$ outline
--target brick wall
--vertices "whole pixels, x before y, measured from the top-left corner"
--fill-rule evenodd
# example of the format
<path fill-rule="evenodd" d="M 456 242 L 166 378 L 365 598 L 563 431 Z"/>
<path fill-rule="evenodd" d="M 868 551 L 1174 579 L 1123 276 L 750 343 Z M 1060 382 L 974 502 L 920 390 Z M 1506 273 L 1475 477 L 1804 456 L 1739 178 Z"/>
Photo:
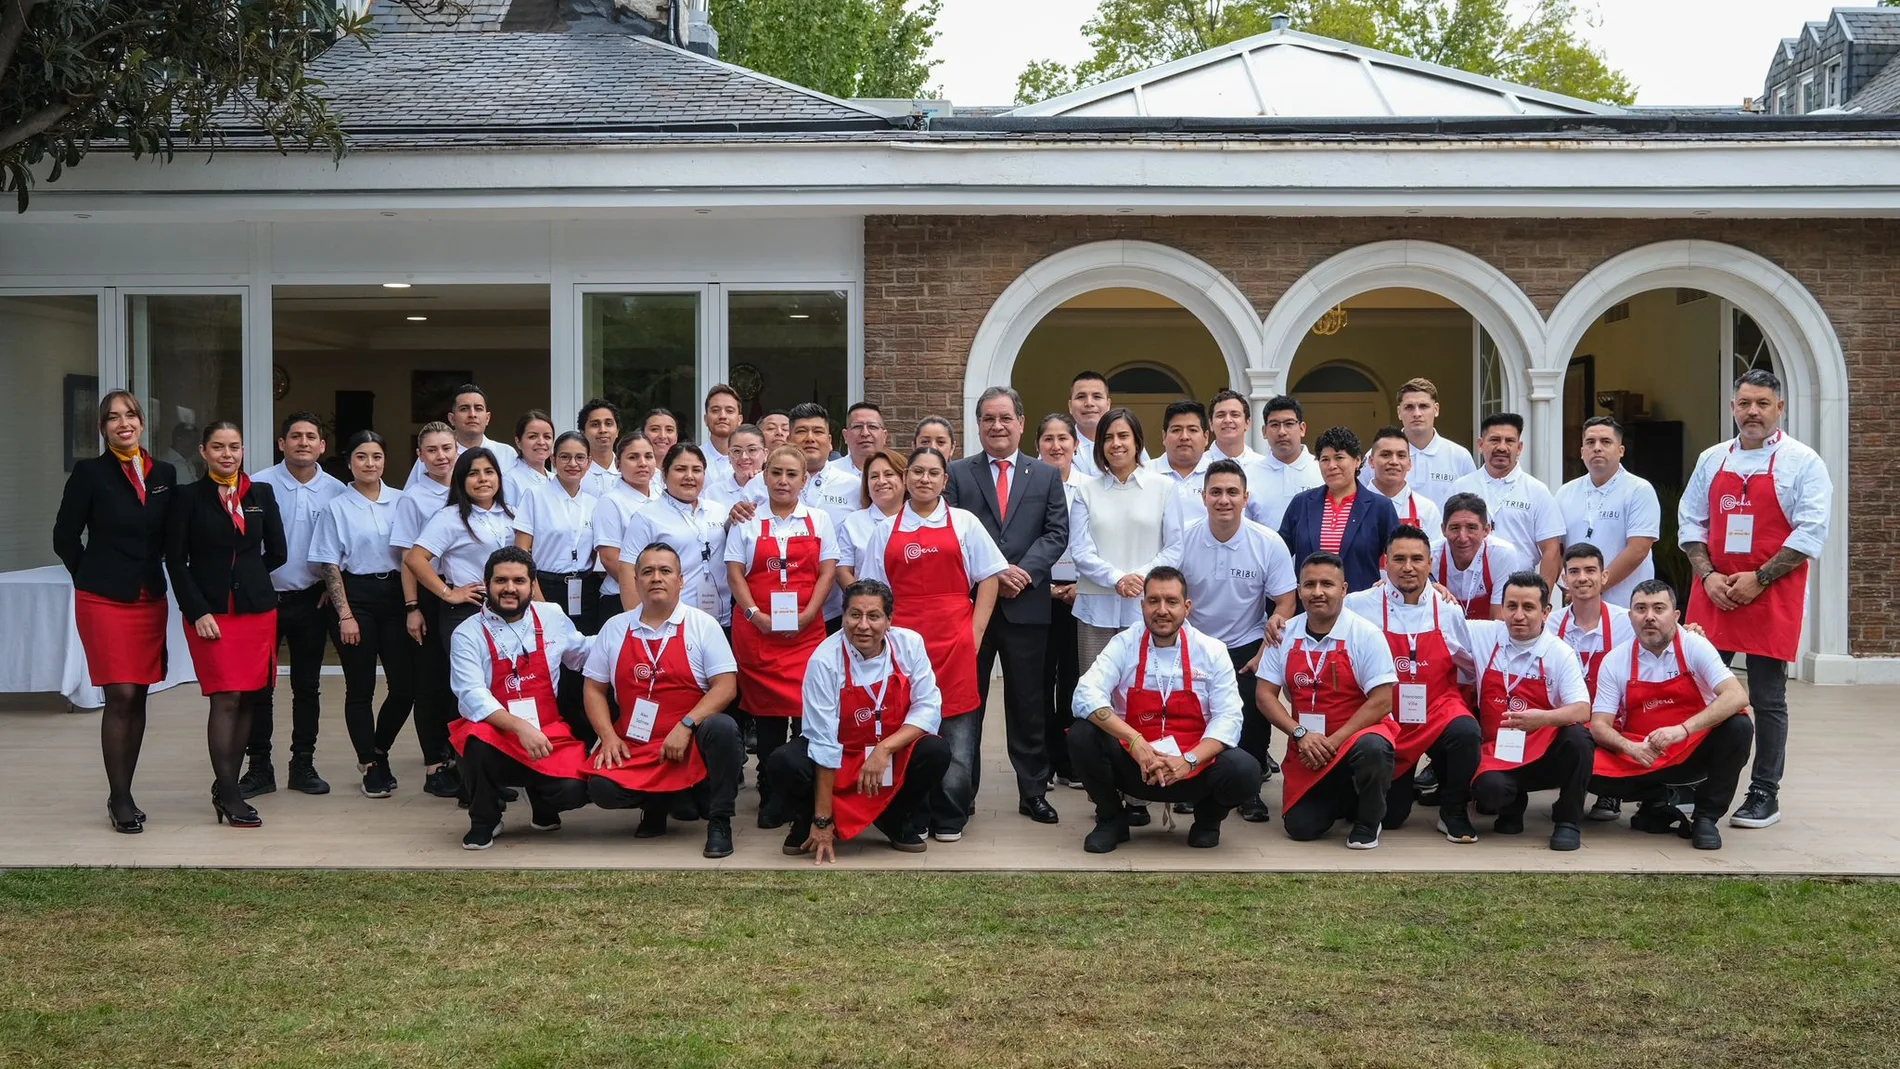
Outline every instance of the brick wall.
<path fill-rule="evenodd" d="M 1145 240 L 1177 247 L 1227 274 L 1263 316 L 1292 283 L 1323 260 L 1358 245 L 1393 239 L 1429 240 L 1464 249 L 1502 269 L 1546 315 L 1585 273 L 1618 253 L 1661 240 L 1698 239 L 1729 243 L 1771 259 L 1799 279 L 1818 298 L 1840 338 L 1853 386 L 1850 537 L 1856 562 L 1881 562 L 1881 567 L 1855 570 L 1856 605 L 1850 615 L 1849 646 L 1858 655 L 1900 655 L 1900 578 L 1890 564 L 1900 557 L 1900 361 L 1900 220 L 1714 221 L 1650 220 L 1431 220 L 1184 217 L 1138 219 L 1083 217 L 888 217 L 865 220 L 865 391 L 900 428 L 929 412 L 957 415 L 970 345 L 984 316 L 1005 288 L 1031 264 L 1069 247 L 1106 239 Z"/>

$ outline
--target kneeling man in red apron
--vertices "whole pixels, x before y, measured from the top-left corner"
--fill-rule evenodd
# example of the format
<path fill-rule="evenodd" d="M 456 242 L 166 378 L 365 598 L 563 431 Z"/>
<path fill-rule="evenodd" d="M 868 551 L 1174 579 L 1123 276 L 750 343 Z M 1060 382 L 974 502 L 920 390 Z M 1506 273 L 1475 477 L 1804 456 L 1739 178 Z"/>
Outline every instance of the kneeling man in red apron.
<path fill-rule="evenodd" d="M 1632 827 L 1655 831 L 1676 830 L 1698 849 L 1721 849 L 1719 822 L 1730 806 L 1753 742 L 1754 728 L 1746 709 L 1746 693 L 1710 640 L 1681 628 L 1673 590 L 1665 581 L 1650 579 L 1636 586 L 1629 611 L 1636 628 L 1636 641 L 1617 646 L 1599 670 L 1591 727 L 1596 743 L 1592 787 L 1601 796 L 1642 801 L 1643 807 L 1632 819 Z M 1669 786 L 1696 783 L 1693 821 L 1683 825 L 1680 813 L 1666 801 Z"/>
<path fill-rule="evenodd" d="M 1279 643 L 1264 653 L 1259 668 L 1258 701 L 1269 722 L 1289 736 L 1288 758 L 1283 761 L 1282 812 L 1288 836 L 1298 841 L 1318 840 L 1339 820 L 1352 821 L 1347 847 L 1364 851 L 1377 848 L 1393 777 L 1398 726 L 1391 714 L 1397 673 L 1390 648 L 1378 625 L 1344 609 L 1347 587 L 1343 564 L 1337 555 L 1317 550 L 1300 563 L 1299 596 L 1306 611 L 1289 622 Z"/>
<path fill-rule="evenodd" d="M 1550 608 L 1548 583 L 1535 571 L 1518 571 L 1505 578 L 1501 620 L 1469 623 L 1477 675 L 1478 716 L 1485 742 L 1472 794 L 1478 812 L 1496 816 L 1494 831 L 1507 835 L 1522 834 L 1530 792 L 1555 788 L 1559 793 L 1551 811 L 1554 827 L 1548 844 L 1553 851 L 1578 850 L 1584 802 L 1595 748 L 1588 727 L 1590 696 L 1577 657 L 1564 642 L 1545 630 Z"/>
<path fill-rule="evenodd" d="M 894 594 L 879 580 L 860 580 L 845 588 L 841 629 L 818 645 L 804 669 L 801 735 L 776 751 L 767 766 L 768 803 L 793 821 L 782 848 L 787 856 L 814 852 L 818 863 L 835 860 L 834 844 L 875 825 L 897 850 L 913 853 L 926 851 L 927 801 L 951 765 L 950 745 L 936 733 L 942 722 L 942 700 L 923 635 L 891 624 Z"/>
<path fill-rule="evenodd" d="M 470 829 L 462 841 L 466 850 L 487 850 L 501 829 L 501 787 L 524 787 L 532 805 L 531 828 L 541 831 L 559 830 L 561 812 L 586 805 L 587 795 L 581 776 L 586 752 L 559 714 L 555 689 L 557 665 L 580 669 L 589 646 L 559 605 L 531 602 L 533 563 L 529 552 L 510 546 L 495 550 L 485 563 L 485 607 L 456 628 L 450 639 L 450 684 L 461 716 L 450 725 L 450 741 L 460 756 L 461 773 L 470 790 Z"/>
<path fill-rule="evenodd" d="M 1402 523 L 1387 539 L 1383 586 L 1352 592 L 1344 600 L 1348 612 L 1379 625 L 1393 657 L 1397 676 L 1393 700 L 1397 729 L 1393 780 L 1388 794 L 1383 829 L 1397 829 L 1407 821 L 1415 800 L 1415 773 L 1421 757 L 1429 756 L 1439 779 L 1437 828 L 1451 843 L 1474 844 L 1478 838 L 1467 813 L 1469 789 L 1480 759 L 1481 731 L 1460 687 L 1460 674 L 1474 671 L 1467 622 L 1456 601 L 1442 596 L 1430 584 L 1432 550 L 1425 530 Z"/>
<path fill-rule="evenodd" d="M 1108 853 L 1130 838 L 1123 797 L 1194 805 L 1194 821 L 1187 837 L 1189 847 L 1210 848 L 1219 844 L 1221 823 L 1234 808 L 1258 795 L 1262 776 L 1259 761 L 1238 747 L 1243 720 L 1234 667 L 1223 644 L 1186 625 L 1191 608 L 1182 571 L 1165 564 L 1149 569 L 1142 588 L 1143 623 L 1116 634 L 1078 682 L 1072 709 L 1078 721 L 1068 733 L 1072 764 L 1096 810 L 1095 826 L 1083 843 L 1089 853 Z M 1172 810 L 1163 810 L 1164 824 L 1172 827 Z"/>
<path fill-rule="evenodd" d="M 585 767 L 588 798 L 602 809 L 643 809 L 636 839 L 663 836 L 672 803 L 692 799 L 708 820 L 704 857 L 719 858 L 732 854 L 731 822 L 745 757 L 738 723 L 725 711 L 737 694 L 736 661 L 717 620 L 704 611 L 680 602 L 683 579 L 679 554 L 667 544 L 655 542 L 643 548 L 623 575 L 630 577 L 641 607 L 609 618 L 596 635 L 584 669 L 586 713 L 601 741 Z M 617 720 L 608 701 L 610 686 L 619 712 Z"/>

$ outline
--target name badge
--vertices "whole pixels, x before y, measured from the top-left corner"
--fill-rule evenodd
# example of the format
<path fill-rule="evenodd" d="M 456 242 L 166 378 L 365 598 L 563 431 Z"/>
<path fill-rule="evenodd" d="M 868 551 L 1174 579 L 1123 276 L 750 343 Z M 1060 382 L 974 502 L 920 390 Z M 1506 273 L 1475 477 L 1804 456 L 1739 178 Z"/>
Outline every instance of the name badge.
<path fill-rule="evenodd" d="M 579 616 L 582 612 L 582 580 L 577 577 L 570 577 L 565 581 L 566 589 L 566 613 L 571 616 Z"/>
<path fill-rule="evenodd" d="M 1753 551 L 1754 518 L 1753 514 L 1731 513 L 1726 516 L 1724 552 L 1730 555 L 1750 555 Z"/>
<path fill-rule="evenodd" d="M 508 702 L 507 711 L 510 715 L 540 729 L 540 720 L 537 701 L 530 699 L 515 699 Z"/>
<path fill-rule="evenodd" d="M 716 587 L 710 578 L 702 577 L 696 585 L 696 607 L 707 614 L 717 616 L 719 609 L 719 598 Z"/>
<path fill-rule="evenodd" d="M 1075 583 L 1078 578 L 1078 572 L 1073 560 L 1059 560 L 1052 565 L 1051 574 L 1051 582 L 1056 583 Z"/>
<path fill-rule="evenodd" d="M 1183 753 L 1177 741 L 1170 735 L 1164 735 L 1150 744 L 1152 749 L 1158 754 L 1171 757 L 1180 757 Z"/>
<path fill-rule="evenodd" d="M 771 630 L 775 632 L 794 632 L 798 630 L 798 612 L 797 595 L 795 591 L 772 591 L 770 598 Z"/>
<path fill-rule="evenodd" d="M 1397 685 L 1398 709 L 1398 719 L 1401 724 L 1423 724 L 1427 722 L 1427 688 L 1426 684 L 1410 683 L 1401 683 Z"/>
<path fill-rule="evenodd" d="M 644 743 L 650 741 L 655 727 L 659 708 L 657 704 L 651 700 L 637 697 L 634 702 L 627 735 L 634 741 Z"/>
<path fill-rule="evenodd" d="M 1323 735 L 1327 733 L 1325 715 L 1318 713 L 1303 713 L 1298 715 L 1299 725 L 1309 732 Z"/>
<path fill-rule="evenodd" d="M 1526 733 L 1523 729 L 1500 728 L 1497 735 L 1494 752 L 1495 757 L 1500 761 L 1519 765 L 1524 761 L 1525 753 Z"/>
<path fill-rule="evenodd" d="M 895 761 L 886 764 L 880 779 L 881 786 L 888 787 L 894 786 L 894 775 Z M 864 756 L 867 763 L 875 750 L 876 746 L 866 746 L 864 750 Z"/>

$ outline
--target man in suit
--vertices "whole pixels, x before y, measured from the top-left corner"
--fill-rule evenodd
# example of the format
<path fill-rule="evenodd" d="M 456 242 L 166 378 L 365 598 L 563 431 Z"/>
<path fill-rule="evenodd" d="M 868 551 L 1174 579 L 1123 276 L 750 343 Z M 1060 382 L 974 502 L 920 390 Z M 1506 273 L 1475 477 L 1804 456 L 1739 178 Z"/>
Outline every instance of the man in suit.
<path fill-rule="evenodd" d="M 1000 599 L 978 649 L 978 692 L 986 704 L 991 671 L 999 654 L 1003 663 L 1007 748 L 1018 786 L 1019 812 L 1040 823 L 1055 824 L 1059 817 L 1044 795 L 1053 771 L 1046 747 L 1048 717 L 1068 713 L 1048 709 L 1048 693 L 1042 685 L 1043 659 L 1051 617 L 1050 571 L 1067 547 L 1069 532 L 1067 499 L 1056 468 L 1019 452 L 1024 416 L 1020 395 L 1006 387 L 991 387 L 982 394 L 975 414 L 983 453 L 951 463 L 945 500 L 976 515 L 1011 565 L 1000 576 Z"/>

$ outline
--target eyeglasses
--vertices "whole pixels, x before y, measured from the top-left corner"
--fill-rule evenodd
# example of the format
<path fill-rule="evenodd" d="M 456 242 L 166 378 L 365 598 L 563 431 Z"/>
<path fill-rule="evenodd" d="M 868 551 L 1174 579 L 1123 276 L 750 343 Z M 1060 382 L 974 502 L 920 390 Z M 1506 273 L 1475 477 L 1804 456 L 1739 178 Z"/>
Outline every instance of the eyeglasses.
<path fill-rule="evenodd" d="M 847 431 L 858 433 L 873 433 L 881 431 L 885 428 L 880 424 L 864 423 L 853 423 L 846 428 Z"/>
<path fill-rule="evenodd" d="M 996 415 L 992 414 L 979 417 L 979 423 L 984 426 L 999 426 L 1013 424 L 1018 418 L 1012 415 Z"/>

